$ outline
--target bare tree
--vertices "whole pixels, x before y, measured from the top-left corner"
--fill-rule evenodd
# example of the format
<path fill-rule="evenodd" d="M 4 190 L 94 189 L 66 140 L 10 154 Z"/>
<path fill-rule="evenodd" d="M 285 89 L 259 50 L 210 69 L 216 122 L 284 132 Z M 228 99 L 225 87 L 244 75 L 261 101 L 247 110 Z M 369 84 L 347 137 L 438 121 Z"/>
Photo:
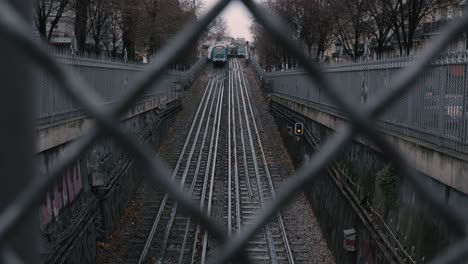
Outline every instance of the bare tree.
<path fill-rule="evenodd" d="M 333 8 L 337 12 L 333 12 L 336 23 L 335 24 L 336 37 L 340 39 L 344 51 L 353 59 L 357 59 L 361 55 L 362 51 L 360 44 L 365 29 L 366 9 L 367 5 L 365 0 L 332 0 Z"/>
<path fill-rule="evenodd" d="M 123 49 L 127 51 L 128 58 L 133 59 L 135 58 L 136 34 L 138 21 L 138 15 L 140 6 L 139 5 L 140 1 L 134 0 L 124 0 L 121 6 L 122 20 L 122 41 Z"/>
<path fill-rule="evenodd" d="M 185 12 L 192 13 L 195 15 L 196 15 L 201 11 L 204 6 L 204 1 L 202 0 L 179 0 L 180 5 L 181 7 Z"/>
<path fill-rule="evenodd" d="M 254 38 L 255 51 L 260 63 L 268 70 L 277 70 L 296 66 L 296 60 L 285 48 L 269 36 L 262 25 L 254 21 L 250 29 Z M 305 16 L 309 14 L 303 5 L 307 1 L 303 0 L 268 0 L 263 3 L 264 6 L 279 15 L 287 24 L 290 28 L 291 37 L 294 39 L 299 40 L 304 36 L 311 37 L 311 30 L 309 22 Z"/>
<path fill-rule="evenodd" d="M 146 49 L 148 54 L 153 54 L 160 48 L 161 44 L 161 39 L 160 32 L 161 34 L 160 21 L 163 15 L 162 0 L 142 0 L 143 9 L 146 11 L 139 21 L 137 33 L 137 41 L 140 47 Z"/>
<path fill-rule="evenodd" d="M 134 19 L 135 27 L 135 47 L 138 51 L 150 56 L 154 55 L 172 36 L 176 34 L 179 29 L 187 22 L 196 18 L 193 6 L 186 1 L 162 0 L 139 0 L 140 4 L 138 8 L 136 19 Z M 197 45 L 193 45 L 193 49 L 187 52 L 191 56 L 186 56 L 183 58 L 189 60 L 195 56 L 196 54 Z"/>
<path fill-rule="evenodd" d="M 299 30 L 301 22 L 301 15 L 299 14 L 303 9 L 304 4 L 304 0 L 267 0 L 268 7 L 278 14 L 287 24 L 290 27 L 292 36 L 297 39 L 299 38 Z M 316 0 L 312 0 L 313 3 Z"/>
<path fill-rule="evenodd" d="M 75 28 L 74 28 L 76 40 L 77 40 L 78 48 L 80 50 L 84 50 L 86 47 L 86 40 L 88 33 L 88 8 L 90 1 L 91 0 L 75 0 Z"/>
<path fill-rule="evenodd" d="M 283 47 L 276 41 L 270 37 L 263 26 L 256 21 L 254 21 L 251 26 L 250 29 L 254 38 L 253 41 L 253 45 L 255 49 L 255 55 L 258 59 L 258 62 L 268 71 L 278 70 L 282 68 L 283 64 L 285 63 L 283 53 Z"/>
<path fill-rule="evenodd" d="M 180 1 L 168 0 L 161 0 L 161 6 L 162 12 L 158 19 L 159 33 L 161 37 L 161 43 L 164 44 L 168 40 L 174 35 L 175 35 L 180 28 L 191 18 L 193 13 L 189 10 L 184 10 L 182 6 Z"/>
<path fill-rule="evenodd" d="M 197 8 L 201 6 L 202 2 L 198 0 L 194 2 L 193 0 L 75 0 L 76 22 L 75 33 L 82 49 L 86 48 L 86 39 L 93 39 L 93 50 L 98 52 L 104 47 L 111 55 L 116 56 L 119 51 L 123 51 L 127 53 L 129 59 L 133 59 L 142 55 L 152 55 L 190 19 L 196 19 Z M 197 45 L 194 45 L 194 50 L 189 52 L 190 56 L 183 58 L 192 58 L 196 52 Z M 84 13 L 83 7 L 87 7 Z"/>
<path fill-rule="evenodd" d="M 401 55 L 405 54 L 409 55 L 414 45 L 414 37 L 420 23 L 424 16 L 426 16 L 438 1 L 439 0 L 390 0 L 388 1 L 384 1 L 386 4 L 386 8 L 391 16 L 391 19 L 397 38 Z"/>
<path fill-rule="evenodd" d="M 94 48 L 97 53 L 100 51 L 100 46 L 104 36 L 107 32 L 109 20 L 112 10 L 111 1 L 107 0 L 91 0 L 88 6 L 89 27 L 89 31 L 94 41 Z"/>
<path fill-rule="evenodd" d="M 298 20 L 300 36 L 307 48 L 309 58 L 312 58 L 312 48 L 315 48 L 315 59 L 317 60 L 321 58 L 326 50 L 330 45 L 334 38 L 333 33 L 333 19 L 331 7 L 328 1 L 316 0 L 301 0 L 298 10 Z"/>
<path fill-rule="evenodd" d="M 290 29 L 292 39 L 300 40 L 300 16 L 297 15 L 300 11 L 301 0 L 270 0 L 269 3 L 270 7 L 286 22 Z M 282 65 L 278 65 L 280 68 L 284 66 L 288 68 L 296 64 L 295 60 L 283 46 L 277 45 L 276 49 L 282 57 Z"/>
<path fill-rule="evenodd" d="M 262 4 L 266 7 L 274 11 L 285 20 L 291 30 L 291 37 L 303 43 L 310 59 L 314 58 L 317 61 L 321 60 L 324 54 L 335 38 L 335 21 L 334 8 L 337 8 L 330 1 L 324 0 L 267 0 Z M 268 37 L 263 27 L 259 24 L 254 22 L 251 27 L 251 31 L 254 38 L 254 43 L 258 58 L 261 62 L 268 70 L 288 68 L 297 66 L 296 60 L 284 47 Z"/>
<path fill-rule="evenodd" d="M 50 41 L 53 33 L 63 14 L 67 9 L 70 2 L 69 0 L 39 0 L 37 4 L 35 18 L 35 23 L 41 38 L 46 39 L 44 40 Z M 47 29 L 47 24 L 50 23 L 49 29 Z"/>
<path fill-rule="evenodd" d="M 104 44 L 113 57 L 116 57 L 119 50 L 122 44 L 123 26 L 123 19 L 122 6 L 123 4 L 121 0 L 111 0 L 109 4 L 110 4 L 110 13 L 108 19 L 108 24 L 107 28 L 108 32 L 108 41 L 104 41 Z"/>
<path fill-rule="evenodd" d="M 392 11 L 385 5 L 388 5 L 388 0 L 367 0 L 367 14 L 368 20 L 364 24 L 370 34 L 375 40 L 377 45 L 376 51 L 378 59 L 380 58 L 386 46 L 390 43 L 395 31 L 393 30 L 392 23 Z"/>
<path fill-rule="evenodd" d="M 220 38 L 227 35 L 227 23 L 223 17 L 218 17 L 212 21 L 208 27 L 208 34 L 214 37 L 219 39 Z"/>
<path fill-rule="evenodd" d="M 271 42 L 271 40 L 266 33 L 264 27 L 256 21 L 253 21 L 250 27 L 250 30 L 253 36 L 253 43 L 255 55 L 258 59 L 258 61 L 267 71 L 271 71 L 273 65 L 277 64 L 280 58 L 276 57 L 275 54 L 278 55 L 278 54 L 274 52 L 274 42 Z"/>

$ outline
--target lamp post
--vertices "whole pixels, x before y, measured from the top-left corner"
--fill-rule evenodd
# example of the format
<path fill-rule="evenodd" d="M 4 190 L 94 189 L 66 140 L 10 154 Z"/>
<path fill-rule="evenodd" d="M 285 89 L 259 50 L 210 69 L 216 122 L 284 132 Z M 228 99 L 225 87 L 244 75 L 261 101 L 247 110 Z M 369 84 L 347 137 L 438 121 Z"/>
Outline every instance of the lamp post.
<path fill-rule="evenodd" d="M 335 44 L 335 52 L 336 52 L 338 57 L 337 61 L 338 65 L 340 63 L 340 59 L 342 52 L 342 43 L 340 39 L 337 39 L 337 42 Z"/>

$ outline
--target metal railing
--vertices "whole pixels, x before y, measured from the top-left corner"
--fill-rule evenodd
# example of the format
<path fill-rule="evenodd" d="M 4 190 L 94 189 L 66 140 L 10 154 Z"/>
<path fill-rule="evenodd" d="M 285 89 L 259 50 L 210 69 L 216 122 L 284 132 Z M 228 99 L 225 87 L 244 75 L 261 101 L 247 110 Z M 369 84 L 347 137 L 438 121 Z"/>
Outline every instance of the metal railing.
<path fill-rule="evenodd" d="M 103 100 L 81 77 L 75 75 L 54 60 L 34 39 L 31 33 L 31 1 L 0 0 L 0 48 L 5 54 L 0 62 L 0 69 L 4 78 L 1 117 L 4 126 L 0 133 L 0 141 L 3 153 L 0 163 L 2 170 L 2 183 L 0 187 L 0 257 L 3 263 L 35 263 L 38 259 L 38 238 L 36 209 L 47 191 L 69 166 L 101 136 L 110 136 L 119 142 L 121 146 L 136 156 L 147 170 L 146 174 L 154 185 L 163 189 L 178 202 L 180 207 L 211 234 L 221 245 L 217 252 L 209 259 L 209 263 L 227 263 L 232 260 L 244 263 L 251 263 L 244 250 L 250 240 L 277 212 L 321 175 L 357 132 L 365 135 L 375 142 L 412 186 L 419 197 L 429 202 L 432 208 L 437 211 L 451 229 L 465 238 L 453 244 L 431 262 L 436 263 L 458 263 L 468 255 L 467 218 L 463 210 L 454 210 L 446 205 L 441 196 L 434 195 L 431 187 L 424 184 L 405 158 L 376 129 L 376 119 L 381 115 L 416 83 L 430 63 L 457 35 L 463 32 L 468 24 L 468 14 L 447 24 L 428 47 L 423 56 L 416 60 L 390 80 L 387 89 L 380 89 L 366 104 L 358 105 L 342 95 L 334 83 L 327 81 L 317 67 L 310 62 L 289 33 L 288 29 L 276 15 L 269 14 L 252 0 L 241 1 L 272 36 L 276 40 L 282 43 L 287 51 L 296 57 L 315 85 L 328 95 L 350 120 L 347 126 L 340 129 L 324 143 L 307 164 L 301 168 L 283 184 L 275 199 L 267 203 L 257 217 L 237 235 L 228 239 L 227 232 L 188 198 L 186 193 L 170 181 L 170 174 L 148 148 L 139 144 L 134 138 L 120 130 L 117 117 L 123 113 L 153 86 L 163 76 L 168 66 L 183 55 L 183 51 L 191 45 L 207 26 L 232 1 L 221 0 L 198 21 L 187 24 L 159 53 L 159 61 L 154 64 L 136 80 L 132 88 L 128 89 L 117 103 L 108 108 L 100 107 Z M 95 119 L 96 127 L 85 136 L 72 143 L 68 151 L 50 169 L 49 176 L 36 177 L 37 171 L 34 160 L 34 110 L 32 98 L 36 93 L 30 80 L 39 68 L 46 69 L 56 80 L 63 92 L 84 109 Z"/>
<path fill-rule="evenodd" d="M 56 61 L 74 75 L 80 76 L 88 82 L 90 86 L 96 93 L 100 95 L 101 105 L 108 105 L 113 104 L 122 99 L 122 96 L 132 87 L 142 74 L 148 71 L 148 67 L 144 64 L 128 63 L 111 60 L 103 57 L 89 58 L 85 56 L 73 56 L 55 51 L 53 56 Z M 37 81 L 39 88 L 38 92 L 37 105 L 38 124 L 44 124 L 68 118 L 72 118 L 84 114 L 79 104 L 73 101 L 63 92 L 58 83 L 54 80 L 54 76 L 46 70 L 42 70 Z M 139 100 L 145 100 L 174 95 L 176 85 L 180 85 L 184 86 L 190 83 L 197 74 L 206 59 L 198 58 L 191 68 L 185 71 L 168 70 L 157 84 L 148 89 Z"/>
<path fill-rule="evenodd" d="M 402 96 L 378 118 L 379 127 L 450 149 L 461 152 L 468 153 L 468 113 L 468 78 L 468 52 L 461 52 L 441 55 L 422 73 L 421 77 L 411 88 L 409 92 Z M 415 57 L 405 57 L 369 62 L 325 67 L 323 72 L 326 78 L 335 85 L 341 96 L 346 97 L 355 105 L 363 105 L 374 100 L 382 90 L 388 90 L 392 80 L 397 77 L 401 70 L 406 68 L 414 61 Z M 327 96 L 322 87 L 315 85 L 304 71 L 298 69 L 290 71 L 266 72 L 259 71 L 263 78 L 268 84 L 269 92 L 291 98 L 327 111 L 343 114 L 337 104 Z"/>

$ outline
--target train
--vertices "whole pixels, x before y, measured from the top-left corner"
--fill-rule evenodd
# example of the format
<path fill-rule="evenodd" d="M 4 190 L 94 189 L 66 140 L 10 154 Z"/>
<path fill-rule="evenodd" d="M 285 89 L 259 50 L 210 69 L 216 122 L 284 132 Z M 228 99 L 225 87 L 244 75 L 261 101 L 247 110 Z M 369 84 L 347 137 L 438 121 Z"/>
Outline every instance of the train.
<path fill-rule="evenodd" d="M 228 53 L 229 57 L 235 57 L 248 58 L 247 46 L 243 45 L 236 44 L 232 44 L 228 46 Z"/>
<path fill-rule="evenodd" d="M 208 57 L 208 61 L 212 62 L 215 66 L 224 66 L 226 63 L 228 59 L 228 45 L 223 43 L 216 43 L 218 44 L 209 47 L 207 55 Z"/>
<path fill-rule="evenodd" d="M 242 45 L 243 46 L 239 46 L 237 49 L 237 52 L 238 56 L 243 58 L 247 58 L 248 54 L 247 56 L 247 51 L 246 47 Z"/>
<path fill-rule="evenodd" d="M 228 46 L 228 53 L 230 57 L 234 57 L 238 56 L 238 47 L 235 45 L 232 44 Z"/>
<path fill-rule="evenodd" d="M 219 66 L 223 67 L 226 63 L 229 57 L 239 57 L 249 59 L 249 55 L 247 46 L 240 44 L 236 42 L 231 43 L 223 42 L 219 42 L 211 46 L 205 45 L 204 48 L 207 48 L 207 57 L 208 61 L 212 63 L 216 66 Z"/>

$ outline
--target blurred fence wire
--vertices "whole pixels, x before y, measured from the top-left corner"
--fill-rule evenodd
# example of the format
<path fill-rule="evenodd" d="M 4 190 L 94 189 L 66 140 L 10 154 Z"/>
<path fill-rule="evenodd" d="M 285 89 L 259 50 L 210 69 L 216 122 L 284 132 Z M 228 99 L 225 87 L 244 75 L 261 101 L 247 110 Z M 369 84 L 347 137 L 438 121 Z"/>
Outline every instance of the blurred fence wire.
<path fill-rule="evenodd" d="M 227 263 L 234 260 L 243 263 L 251 262 L 245 256 L 244 248 L 259 229 L 297 194 L 316 179 L 339 154 L 345 145 L 349 143 L 354 134 L 361 133 L 375 142 L 390 158 L 402 175 L 406 177 L 420 197 L 430 202 L 451 228 L 466 236 L 467 219 L 464 214 L 447 207 L 443 201 L 431 193 L 432 189 L 422 184 L 416 173 L 398 152 L 377 130 L 377 120 L 395 103 L 399 104 L 399 99 L 412 94 L 408 88 L 416 85 L 432 61 L 457 35 L 463 32 L 468 24 L 468 14 L 453 20 L 438 35 L 420 58 L 409 63 L 404 69 L 394 74 L 385 89 L 376 90 L 365 104 L 356 105 L 354 101 L 342 95 L 339 84 L 329 81 L 318 67 L 307 59 L 303 51 L 290 35 L 289 30 L 276 15 L 271 14 L 256 4 L 254 0 L 241 0 L 259 23 L 299 61 L 312 85 L 327 95 L 326 102 L 341 110 L 350 120 L 349 125 L 339 130 L 326 142 L 307 164 L 286 181 L 278 193 L 276 199 L 267 204 L 252 222 L 239 236 L 228 238 L 226 232 L 212 219 L 202 212 L 180 188 L 170 182 L 170 174 L 164 169 L 160 160 L 154 158 L 149 149 L 138 144 L 136 140 L 119 129 L 118 117 L 140 98 L 163 79 L 168 67 L 183 55 L 183 51 L 190 47 L 210 23 L 232 1 L 221 0 L 200 19 L 187 25 L 157 54 L 158 61 L 152 64 L 120 96 L 119 100 L 107 108 L 100 107 L 106 95 L 97 93 L 85 80 L 57 62 L 47 51 L 36 42 L 31 33 L 31 12 L 32 0 L 17 1 L 13 0 L 0 1 L 0 50 L 6 53 L 0 62 L 0 68 L 4 81 L 1 117 L 5 125 L 0 135 L 0 140 L 4 153 L 0 164 L 2 169 L 2 184 L 0 188 L 0 262 L 11 263 L 23 262 L 34 263 L 38 260 L 36 208 L 49 188 L 76 159 L 92 146 L 98 137 L 104 135 L 112 137 L 144 164 L 152 183 L 166 190 L 170 196 L 177 200 L 178 204 L 210 233 L 221 245 L 216 254 L 210 259 L 210 263 Z M 34 118 L 37 114 L 32 98 L 38 93 L 33 89 L 37 83 L 32 82 L 33 74 L 45 69 L 55 81 L 58 88 L 82 109 L 95 119 L 97 125 L 89 134 L 76 141 L 67 153 L 63 155 L 61 161 L 56 163 L 47 177 L 38 178 L 34 160 Z M 468 237 L 451 246 L 434 259 L 433 263 L 458 263 L 468 255 Z M 351 78 L 352 74 L 340 71 L 340 78 Z"/>

